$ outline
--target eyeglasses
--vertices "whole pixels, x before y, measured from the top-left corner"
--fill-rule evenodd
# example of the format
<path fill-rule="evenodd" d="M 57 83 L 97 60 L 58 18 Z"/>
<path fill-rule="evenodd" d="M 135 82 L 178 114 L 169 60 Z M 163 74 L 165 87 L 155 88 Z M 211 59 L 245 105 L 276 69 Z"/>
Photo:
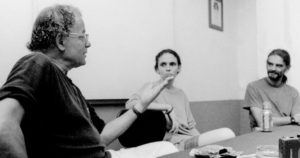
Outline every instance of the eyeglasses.
<path fill-rule="evenodd" d="M 82 40 L 88 41 L 89 34 L 83 33 L 84 34 L 76 33 L 71 32 L 70 34 L 69 32 L 69 37 L 78 38 Z"/>

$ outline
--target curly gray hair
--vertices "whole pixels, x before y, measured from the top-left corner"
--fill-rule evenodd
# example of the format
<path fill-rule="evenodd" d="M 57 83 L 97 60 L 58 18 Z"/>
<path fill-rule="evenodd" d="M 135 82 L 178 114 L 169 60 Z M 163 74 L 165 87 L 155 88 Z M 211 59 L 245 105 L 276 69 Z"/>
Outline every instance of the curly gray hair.
<path fill-rule="evenodd" d="M 69 35 L 70 31 L 70 29 L 75 23 L 75 13 L 77 13 L 76 15 L 80 15 L 81 16 L 79 9 L 69 5 L 53 5 L 55 6 L 48 7 L 42 10 L 38 16 L 34 24 L 32 33 L 31 37 L 31 41 L 27 44 L 27 48 L 32 51 L 37 51 L 44 52 L 44 51 L 49 49 L 50 48 L 54 48 L 56 44 L 56 38 L 58 34 L 67 35 Z"/>

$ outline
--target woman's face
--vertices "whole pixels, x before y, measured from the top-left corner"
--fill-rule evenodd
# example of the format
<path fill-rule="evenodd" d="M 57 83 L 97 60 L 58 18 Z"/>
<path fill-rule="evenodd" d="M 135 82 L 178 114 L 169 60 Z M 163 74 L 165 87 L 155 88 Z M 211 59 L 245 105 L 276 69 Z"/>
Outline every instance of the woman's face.
<path fill-rule="evenodd" d="M 166 53 L 159 57 L 158 62 L 158 67 L 156 71 L 161 77 L 163 79 L 164 79 L 169 76 L 173 76 L 176 77 L 176 76 L 180 71 L 180 65 L 179 67 L 177 59 L 173 54 L 167 53 Z"/>

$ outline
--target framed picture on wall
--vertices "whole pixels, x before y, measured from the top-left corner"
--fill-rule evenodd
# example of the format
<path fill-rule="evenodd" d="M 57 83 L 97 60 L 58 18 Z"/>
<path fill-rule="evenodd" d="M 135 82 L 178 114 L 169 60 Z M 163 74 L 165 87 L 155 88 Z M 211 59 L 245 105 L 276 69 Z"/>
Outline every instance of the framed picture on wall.
<path fill-rule="evenodd" d="M 209 4 L 209 27 L 213 29 L 220 30 L 218 31 L 223 31 L 223 0 L 208 0 Z"/>

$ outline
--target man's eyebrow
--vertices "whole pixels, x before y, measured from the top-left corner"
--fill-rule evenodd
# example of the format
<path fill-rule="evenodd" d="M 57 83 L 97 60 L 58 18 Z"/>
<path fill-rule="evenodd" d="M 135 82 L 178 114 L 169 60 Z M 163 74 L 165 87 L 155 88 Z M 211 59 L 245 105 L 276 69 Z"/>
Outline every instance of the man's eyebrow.
<path fill-rule="evenodd" d="M 267 60 L 267 64 L 272 64 L 278 66 L 283 66 L 285 64 L 276 64 L 271 62 Z"/>
<path fill-rule="evenodd" d="M 278 66 L 283 66 L 285 64 L 274 64 Z"/>

